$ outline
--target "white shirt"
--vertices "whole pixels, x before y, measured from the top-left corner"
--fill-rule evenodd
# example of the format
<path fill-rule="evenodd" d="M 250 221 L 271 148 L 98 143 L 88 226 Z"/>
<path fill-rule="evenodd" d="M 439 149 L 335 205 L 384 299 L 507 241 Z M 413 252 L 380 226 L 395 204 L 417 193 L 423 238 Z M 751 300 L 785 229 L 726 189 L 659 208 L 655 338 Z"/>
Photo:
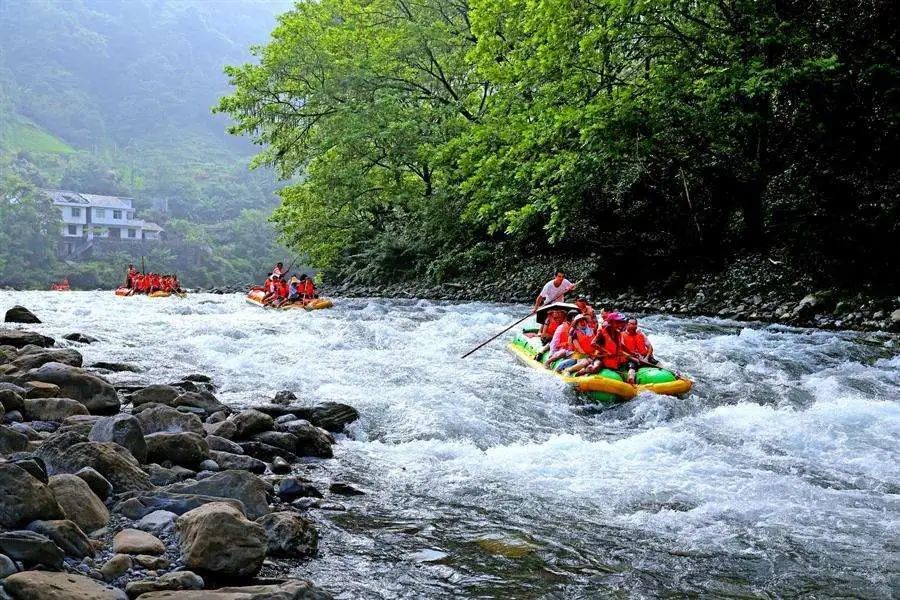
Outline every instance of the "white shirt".
<path fill-rule="evenodd" d="M 543 297 L 542 305 L 562 301 L 564 294 L 570 290 L 574 285 L 567 279 L 563 279 L 562 284 L 558 287 L 554 284 L 554 280 L 547 282 L 539 295 Z"/>
<path fill-rule="evenodd" d="M 284 271 L 276 266 L 276 267 L 273 268 L 272 275 L 275 276 L 280 276 L 284 274 Z"/>

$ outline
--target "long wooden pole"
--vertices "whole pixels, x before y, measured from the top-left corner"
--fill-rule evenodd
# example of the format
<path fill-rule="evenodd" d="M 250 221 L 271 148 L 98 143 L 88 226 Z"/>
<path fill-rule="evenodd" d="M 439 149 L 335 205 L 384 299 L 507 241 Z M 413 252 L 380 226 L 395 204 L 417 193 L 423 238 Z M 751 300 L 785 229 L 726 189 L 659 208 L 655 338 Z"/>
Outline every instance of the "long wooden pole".
<path fill-rule="evenodd" d="M 533 309 L 531 312 L 488 339 L 461 356 L 461 358 L 465 358 L 472 354 L 511 329 L 537 312 L 537 309 Z M 565 291 L 560 293 L 550 301 L 544 303 L 545 306 L 553 303 L 558 299 L 562 297 L 567 293 L 571 292 L 581 282 L 578 281 Z"/>

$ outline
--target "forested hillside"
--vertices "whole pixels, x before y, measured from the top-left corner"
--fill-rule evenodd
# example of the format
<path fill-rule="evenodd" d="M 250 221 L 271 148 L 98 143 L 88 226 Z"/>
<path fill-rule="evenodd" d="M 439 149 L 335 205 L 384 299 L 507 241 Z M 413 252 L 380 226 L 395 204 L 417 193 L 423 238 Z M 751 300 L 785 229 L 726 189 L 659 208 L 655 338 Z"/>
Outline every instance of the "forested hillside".
<path fill-rule="evenodd" d="M 655 281 L 681 269 L 721 267 L 736 257 L 749 254 L 788 264 L 822 284 L 854 287 L 862 281 L 884 289 L 896 285 L 898 222 L 898 34 L 900 15 L 892 1 L 657 0 L 326 0 L 302 3 L 282 18 L 256 62 L 229 69 L 234 90 L 219 106 L 237 121 L 233 131 L 267 145 L 257 160 L 291 176 L 308 171 L 308 179 L 284 189 L 277 220 L 292 241 L 334 272 L 368 281 L 415 277 L 437 280 L 458 277 L 492 264 L 498 256 L 596 256 L 597 275 L 609 282 Z"/>
<path fill-rule="evenodd" d="M 250 45 L 265 41 L 278 13 L 292 5 L 288 0 L 242 0 L 224 3 L 199 0 L 66 0 L 0 0 L 0 173 L 7 191 L 24 185 L 71 188 L 79 191 L 134 196 L 140 214 L 162 223 L 173 239 L 197 245 L 201 260 L 186 264 L 170 253 L 160 253 L 153 267 L 160 270 L 188 269 L 183 278 L 189 285 L 246 282 L 282 251 L 274 243 L 275 232 L 266 221 L 277 202 L 275 177 L 270 170 L 249 171 L 247 164 L 253 153 L 251 143 L 226 135 L 227 118 L 211 114 L 211 108 L 228 87 L 223 65 L 248 59 Z M 84 285 L 110 285 L 104 265 L 58 265 L 51 262 L 53 275 L 69 274 Z M 0 272 L 0 284 L 45 286 L 50 274 L 24 281 L 21 271 Z M 149 211 L 152 199 L 168 199 L 169 212 L 161 214 Z M 248 245 L 254 234 L 262 237 Z"/>

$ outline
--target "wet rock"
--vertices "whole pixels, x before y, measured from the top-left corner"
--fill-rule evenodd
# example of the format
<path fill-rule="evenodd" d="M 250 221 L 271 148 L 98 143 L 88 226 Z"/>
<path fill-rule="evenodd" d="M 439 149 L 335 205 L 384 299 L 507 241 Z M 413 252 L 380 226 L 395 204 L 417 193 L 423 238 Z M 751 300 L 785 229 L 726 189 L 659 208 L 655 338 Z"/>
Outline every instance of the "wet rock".
<path fill-rule="evenodd" d="M 46 466 L 41 459 L 29 453 L 22 452 L 12 454 L 8 456 L 9 463 L 14 464 L 27 472 L 42 483 L 47 484 L 49 480 Z"/>
<path fill-rule="evenodd" d="M 316 551 L 318 538 L 317 531 L 311 522 L 292 512 L 273 512 L 256 520 L 265 530 L 267 541 L 267 552 L 268 556 L 305 557 L 314 555 Z"/>
<path fill-rule="evenodd" d="M 144 370 L 140 367 L 129 363 L 113 362 L 99 361 L 90 365 L 91 368 L 114 372 L 133 372 L 138 373 Z"/>
<path fill-rule="evenodd" d="M 26 391 L 26 398 L 56 398 L 60 396 L 60 391 L 58 386 L 54 384 L 34 381 L 29 381 L 24 384 Z"/>
<path fill-rule="evenodd" d="M 27 345 L 19 351 L 16 357 L 12 362 L 19 370 L 24 372 L 29 370 L 34 369 L 51 362 L 55 362 L 81 368 L 83 359 L 81 354 L 75 350 L 64 348 L 46 348 L 36 345 Z"/>
<path fill-rule="evenodd" d="M 264 528 L 258 524 L 247 520 L 241 512 L 230 505 L 222 503 L 210 503 L 188 512 L 177 519 L 176 528 L 180 536 L 181 560 L 188 568 L 230 576 L 246 576 L 255 575 L 260 569 L 265 558 L 267 541 Z"/>
<path fill-rule="evenodd" d="M 182 391 L 170 385 L 154 384 L 136 391 L 130 395 L 130 401 L 135 408 L 143 404 L 152 403 L 161 404 L 171 406 L 173 401 Z"/>
<path fill-rule="evenodd" d="M 116 391 L 111 384 L 98 376 L 88 373 L 80 368 L 54 362 L 49 362 L 36 369 L 29 370 L 25 376 L 25 381 L 39 381 L 59 385 L 61 396 L 74 399 L 84 404 L 91 414 L 111 414 L 119 411 L 120 405 Z"/>
<path fill-rule="evenodd" d="M 235 436 L 237 430 L 234 424 L 228 420 L 222 420 L 224 421 L 212 422 L 214 423 L 206 422 L 203 426 L 208 436 L 214 436 L 232 440 Z"/>
<path fill-rule="evenodd" d="M 211 450 L 215 451 L 226 452 L 234 454 L 243 454 L 243 450 L 237 443 L 225 438 L 213 435 L 207 435 L 206 438 L 208 444 Z"/>
<path fill-rule="evenodd" d="M 236 454 L 211 450 L 210 454 L 212 458 L 218 465 L 220 470 L 242 470 L 260 474 L 264 473 L 266 469 L 266 463 L 250 456 L 242 454 Z"/>
<path fill-rule="evenodd" d="M 147 456 L 147 446 L 142 425 L 138 418 L 127 414 L 120 414 L 99 419 L 93 426 L 88 437 L 93 442 L 113 442 L 127 449 L 136 460 L 140 463 L 146 462 Z"/>
<path fill-rule="evenodd" d="M 311 484 L 296 477 L 286 477 L 281 480 L 276 488 L 276 493 L 283 501 L 288 502 L 300 497 L 306 497 L 323 498 L 322 494 Z"/>
<path fill-rule="evenodd" d="M 168 573 L 158 578 L 131 582 L 126 585 L 126 593 L 133 598 L 152 592 L 166 591 L 191 590 L 202 590 L 204 586 L 204 580 L 196 574 L 190 571 L 178 571 L 176 572 Z M 208 591 L 213 597 L 216 591 Z M 169 594 L 162 597 L 172 597 Z"/>
<path fill-rule="evenodd" d="M 61 434 L 69 432 L 75 433 L 82 437 L 86 440 L 89 435 L 93 425 L 103 417 L 95 415 L 76 415 L 63 420 L 60 427 L 56 433 Z"/>
<path fill-rule="evenodd" d="M 253 435 L 253 440 L 291 452 L 295 452 L 299 440 L 293 434 L 285 432 L 267 431 Z"/>
<path fill-rule="evenodd" d="M 218 412 L 230 413 L 231 409 L 227 406 L 223 404 L 212 394 L 208 392 L 184 392 L 177 397 L 174 401 L 175 405 L 179 407 L 190 407 L 200 409 L 207 415 L 211 415 Z"/>
<path fill-rule="evenodd" d="M 4 423 L 15 423 L 24 421 L 24 418 L 20 411 L 16 410 L 8 411 L 2 416 Z M 4 450 L 0 450 L 0 454 L 2 454 Z M 2 448 L 1 444 L 0 448 Z"/>
<path fill-rule="evenodd" d="M 0 532 L 0 552 L 14 560 L 24 563 L 27 568 L 42 565 L 48 568 L 58 570 L 62 568 L 64 554 L 62 550 L 46 536 L 27 530 Z"/>
<path fill-rule="evenodd" d="M 22 409 L 23 416 L 30 421 L 62 421 L 70 416 L 79 415 L 87 415 L 88 411 L 85 406 L 78 401 L 66 398 L 29 398 L 24 401 Z"/>
<path fill-rule="evenodd" d="M 300 420 L 294 413 L 290 413 L 288 414 L 282 415 L 276 418 L 275 419 L 276 426 L 276 430 L 280 430 L 278 426 L 281 424 Z M 307 424 L 309 422 L 304 420 Z"/>
<path fill-rule="evenodd" d="M 210 424 L 214 423 L 218 423 L 226 420 L 229 414 L 224 411 L 218 411 L 213 413 L 206 417 L 205 422 Z"/>
<path fill-rule="evenodd" d="M 50 477 L 49 486 L 66 516 L 77 524 L 84 531 L 91 532 L 106 526 L 110 519 L 109 511 L 100 499 L 92 490 L 85 480 L 75 474 L 61 474 Z"/>
<path fill-rule="evenodd" d="M 283 390 L 276 393 L 272 401 L 274 404 L 283 405 L 289 405 L 297 400 L 297 396 L 292 392 L 287 390 Z"/>
<path fill-rule="evenodd" d="M 37 520 L 50 520 L 64 518 L 63 510 L 50 488 L 21 467 L 11 463 L 0 463 L 0 527 L 11 528 Z"/>
<path fill-rule="evenodd" d="M 78 343 L 89 344 L 95 343 L 99 341 L 98 339 L 92 336 L 80 333 L 74 332 L 75 333 L 70 333 L 63 336 L 63 340 L 64 339 Z"/>
<path fill-rule="evenodd" d="M 129 528 L 121 531 L 113 538 L 113 551 L 117 553 L 128 554 L 139 554 L 157 555 L 165 553 L 165 547 L 161 540 L 148 532 L 137 529 Z"/>
<path fill-rule="evenodd" d="M 28 309 L 20 305 L 16 305 L 6 311 L 4 322 L 11 323 L 38 324 L 42 322 Z"/>
<path fill-rule="evenodd" d="M 124 499 L 115 506 L 113 511 L 129 519 L 137 520 L 155 511 L 164 510 L 180 515 L 208 503 L 217 502 L 226 502 L 244 514 L 244 506 L 240 501 L 213 496 L 194 494 L 183 494 L 163 491 L 133 493 L 130 498 Z"/>
<path fill-rule="evenodd" d="M 24 406 L 24 399 L 27 391 L 23 388 L 9 384 L 10 388 L 0 388 L 0 403 L 5 411 L 21 410 Z"/>
<path fill-rule="evenodd" d="M 136 418 L 140 421 L 144 434 L 149 434 L 162 432 L 171 433 L 188 432 L 203 436 L 205 432 L 202 422 L 197 415 L 182 412 L 170 406 L 155 404 L 144 404 L 136 414 Z"/>
<path fill-rule="evenodd" d="M 301 421 L 294 421 L 281 425 L 289 430 L 296 440 L 294 451 L 298 456 L 309 456 L 321 458 L 332 458 L 333 454 L 332 445 L 334 442 L 333 438 L 324 430 L 310 424 L 306 420 Z"/>
<path fill-rule="evenodd" d="M 209 446 L 203 438 L 194 433 L 167 433 L 162 432 L 146 435 L 145 440 L 147 444 L 147 457 L 149 461 L 160 463 L 167 461 L 180 465 L 192 468 L 209 458 Z"/>
<path fill-rule="evenodd" d="M 134 525 L 135 528 L 145 531 L 157 536 L 161 536 L 169 533 L 174 528 L 174 520 L 178 515 L 174 512 L 163 510 L 156 510 L 140 518 Z"/>
<path fill-rule="evenodd" d="M 160 570 L 169 568 L 171 566 L 171 562 L 163 556 L 141 555 L 136 555 L 133 557 L 135 563 L 146 569 L 153 570 Z"/>
<path fill-rule="evenodd" d="M 271 463 L 270 466 L 272 473 L 279 474 L 285 474 L 291 472 L 291 465 L 287 461 L 280 457 L 275 457 Z"/>
<path fill-rule="evenodd" d="M 890 326 L 892 332 L 900 331 L 900 307 L 891 313 L 890 318 Z"/>
<path fill-rule="evenodd" d="M 229 470 L 220 472 L 200 481 L 192 482 L 185 482 L 168 486 L 165 491 L 186 494 L 197 494 L 239 500 L 243 505 L 247 516 L 254 519 L 268 513 L 268 504 L 266 494 L 266 485 L 260 478 L 248 472 L 239 470 Z"/>
<path fill-rule="evenodd" d="M 3 581 L 4 590 L 14 600 L 127 600 L 126 594 L 122 591 L 85 576 L 72 574 L 41 571 L 25 571 L 10 576 Z"/>
<path fill-rule="evenodd" d="M 359 412 L 354 408 L 345 404 L 328 402 L 320 405 L 313 408 L 308 419 L 315 425 L 331 432 L 342 432 L 347 425 L 359 419 Z"/>
<path fill-rule="evenodd" d="M 85 481 L 88 485 L 92 492 L 96 495 L 99 500 L 104 501 L 112 494 L 113 488 L 109 481 L 93 468 L 86 467 L 77 471 L 75 475 Z"/>
<path fill-rule="evenodd" d="M 34 345 L 44 347 L 50 347 L 54 345 L 55 341 L 53 338 L 41 335 L 36 333 L 11 329 L 4 329 L 0 328 L 0 346 L 11 346 L 17 348 L 22 348 L 28 345 Z"/>
<path fill-rule="evenodd" d="M 348 496 L 356 496 L 366 494 L 364 492 L 347 483 L 341 482 L 332 482 L 329 487 L 329 491 L 333 494 Z"/>
<path fill-rule="evenodd" d="M 155 592 L 142 595 L 139 600 L 283 600 L 291 599 L 300 600 L 331 600 L 332 596 L 314 586 L 310 582 L 299 580 L 290 580 L 283 583 L 267 585 L 219 588 L 215 590 L 208 590 L 169 592 Z"/>
<path fill-rule="evenodd" d="M 49 474 L 75 473 L 85 467 L 92 467 L 111 483 L 115 493 L 134 490 L 145 490 L 152 487 L 147 474 L 141 470 L 135 458 L 123 447 L 111 442 L 106 443 L 83 441 L 79 442 L 80 437 L 75 434 L 53 434 L 35 453 L 45 461 Z"/>
<path fill-rule="evenodd" d="M 28 437 L 24 434 L 16 431 L 6 426 L 0 425 L 0 455 L 22 451 L 26 449 L 28 445 Z M 17 411 L 12 411 L 6 414 L 12 414 Z"/>
<path fill-rule="evenodd" d="M 263 461 L 272 461 L 277 457 L 281 457 L 290 462 L 296 462 L 298 458 L 296 454 L 274 446 L 256 441 L 244 441 L 238 442 L 245 454 Z"/>
<path fill-rule="evenodd" d="M 11 575 L 19 571 L 14 561 L 4 554 L 0 554 L 0 581 Z"/>
<path fill-rule="evenodd" d="M 93 557 L 95 552 L 91 542 L 79 526 L 70 520 L 38 520 L 29 524 L 26 529 L 45 536 L 49 539 L 68 556 L 79 559 L 86 557 Z"/>
<path fill-rule="evenodd" d="M 116 554 L 111 558 L 101 567 L 100 571 L 105 581 L 110 582 L 120 577 L 133 568 L 133 560 L 128 554 Z"/>
<path fill-rule="evenodd" d="M 251 409 L 247 409 L 233 416 L 232 421 L 236 428 L 235 439 L 246 439 L 255 434 L 263 432 L 270 431 L 274 428 L 274 421 L 272 417 L 257 410 Z"/>
<path fill-rule="evenodd" d="M 178 470 L 164 467 L 153 462 L 145 468 L 149 475 L 151 483 L 157 486 L 163 486 L 178 482 L 186 478 L 184 474 Z"/>

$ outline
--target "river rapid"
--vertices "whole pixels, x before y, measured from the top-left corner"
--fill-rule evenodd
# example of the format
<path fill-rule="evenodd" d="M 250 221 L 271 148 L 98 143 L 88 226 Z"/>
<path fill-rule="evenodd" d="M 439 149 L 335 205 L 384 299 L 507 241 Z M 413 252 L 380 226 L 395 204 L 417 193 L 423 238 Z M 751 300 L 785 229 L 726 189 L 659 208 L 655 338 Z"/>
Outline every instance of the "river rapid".
<path fill-rule="evenodd" d="M 267 311 L 246 303 L 241 296 L 192 295 L 186 299 L 119 298 L 108 292 L 0 292 L 0 311 L 22 303 L 45 322 L 25 328 L 56 337 L 75 331 L 95 336 L 100 343 L 76 345 L 88 365 L 99 360 L 134 363 L 145 371 L 109 375 L 114 383 L 164 383 L 194 372 L 209 374 L 219 387 L 219 399 L 238 408 L 259 403 L 286 388 L 308 402 L 339 401 L 355 406 L 363 416 L 338 443 L 334 460 L 320 461 L 312 478 L 345 480 L 366 491 L 364 496 L 336 499 L 348 509 L 311 511 L 320 528 L 320 555 L 295 567 L 295 574 L 310 579 L 341 598 L 560 598 L 708 596 L 725 597 L 897 597 L 900 524 L 900 362 L 894 340 L 886 334 L 810 330 L 700 318 L 645 317 L 642 321 L 659 356 L 695 379 L 694 392 L 682 399 L 646 394 L 612 409 L 585 407 L 559 380 L 518 364 L 499 340 L 463 361 L 458 356 L 526 312 L 528 307 L 482 303 L 452 304 L 421 300 L 339 299 L 334 309 L 311 313 Z"/>

